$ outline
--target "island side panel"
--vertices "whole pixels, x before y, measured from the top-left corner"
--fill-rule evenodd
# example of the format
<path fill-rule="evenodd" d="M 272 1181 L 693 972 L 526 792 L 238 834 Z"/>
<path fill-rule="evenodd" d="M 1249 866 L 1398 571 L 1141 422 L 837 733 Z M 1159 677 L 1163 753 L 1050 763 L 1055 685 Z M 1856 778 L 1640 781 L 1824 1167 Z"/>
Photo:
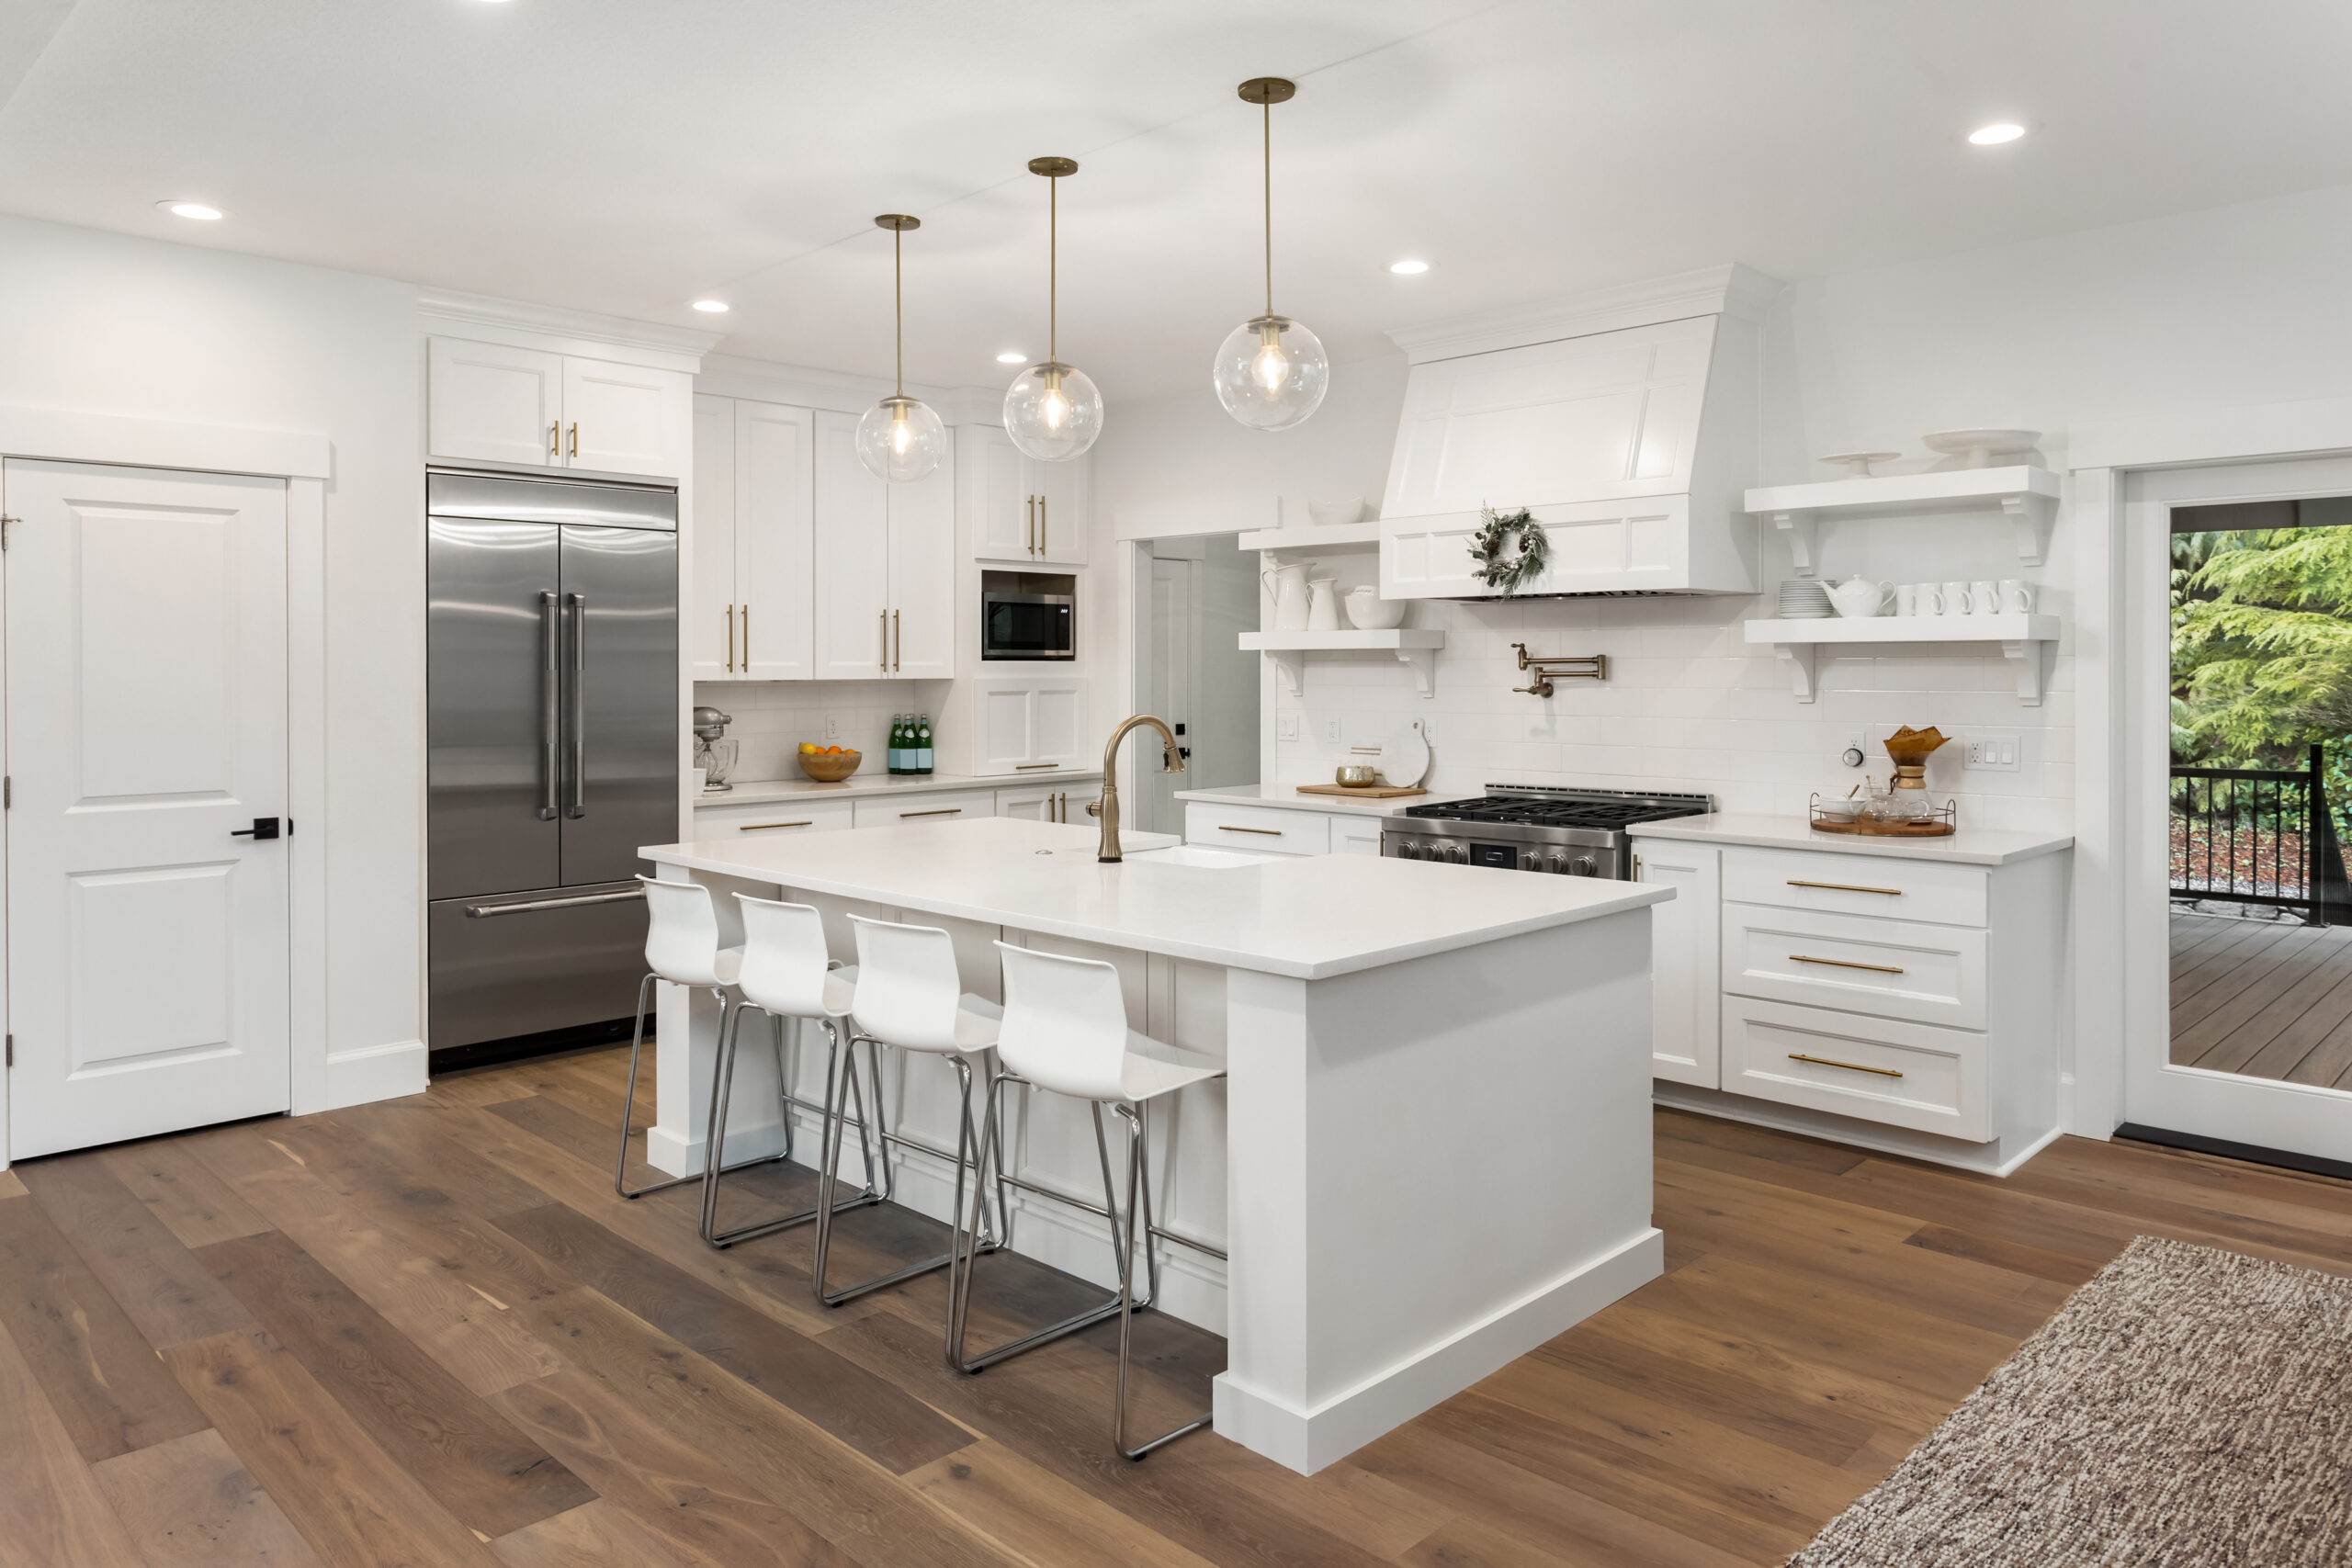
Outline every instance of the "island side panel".
<path fill-rule="evenodd" d="M 1643 908 L 1312 983 L 1238 970 L 1228 972 L 1228 1371 L 1216 1382 L 1216 1429 L 1293 1469 L 1310 1473 L 1492 1371 L 1662 1272 L 1662 1236 L 1651 1224 L 1649 910 Z"/>

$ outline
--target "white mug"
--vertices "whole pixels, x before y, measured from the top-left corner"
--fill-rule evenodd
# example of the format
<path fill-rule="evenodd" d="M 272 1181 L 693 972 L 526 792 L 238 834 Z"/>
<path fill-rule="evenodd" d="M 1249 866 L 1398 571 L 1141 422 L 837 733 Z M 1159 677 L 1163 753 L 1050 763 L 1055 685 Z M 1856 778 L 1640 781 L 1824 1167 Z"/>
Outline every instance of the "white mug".
<path fill-rule="evenodd" d="M 1995 615 L 2001 612 L 2001 593 L 1996 582 L 1988 579 L 1973 581 L 1970 589 L 1973 613 L 1980 615 Z"/>
<path fill-rule="evenodd" d="M 1922 584 L 1902 584 L 1895 589 L 1897 614 L 1904 616 L 1912 616 L 1920 613 L 1920 599 Z"/>
<path fill-rule="evenodd" d="M 1942 583 L 1939 596 L 1939 614 L 1945 615 L 1965 615 L 1973 608 L 1970 584 L 1964 581 L 1953 581 Z"/>
<path fill-rule="evenodd" d="M 2004 611 L 2011 614 L 2030 613 L 2035 605 L 2035 586 L 2022 579 L 2001 580 L 1999 586 L 2001 605 Z"/>

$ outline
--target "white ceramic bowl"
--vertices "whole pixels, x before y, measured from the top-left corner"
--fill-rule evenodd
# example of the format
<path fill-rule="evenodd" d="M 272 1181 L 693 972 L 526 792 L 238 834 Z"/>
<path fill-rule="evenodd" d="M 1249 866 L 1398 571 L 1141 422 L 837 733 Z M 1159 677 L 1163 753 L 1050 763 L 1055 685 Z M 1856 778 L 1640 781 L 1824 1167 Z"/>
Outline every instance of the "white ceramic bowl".
<path fill-rule="evenodd" d="M 1409 607 L 1409 600 L 1383 600 L 1374 592 L 1356 591 L 1350 593 L 1343 600 L 1351 622 L 1359 629 L 1392 629 L 1400 626 Z"/>
<path fill-rule="evenodd" d="M 1319 525 L 1341 525 L 1358 523 L 1363 519 L 1368 504 L 1362 496 L 1337 502 L 1308 501 L 1308 511 L 1313 523 Z"/>

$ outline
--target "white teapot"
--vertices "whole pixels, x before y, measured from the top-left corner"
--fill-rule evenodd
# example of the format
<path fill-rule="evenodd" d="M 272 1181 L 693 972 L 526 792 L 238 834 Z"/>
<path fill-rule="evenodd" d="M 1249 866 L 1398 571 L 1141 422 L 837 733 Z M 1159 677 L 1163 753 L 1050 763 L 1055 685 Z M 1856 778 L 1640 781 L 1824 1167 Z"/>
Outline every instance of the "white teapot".
<path fill-rule="evenodd" d="M 1830 584 L 1826 592 L 1840 615 L 1846 617 L 1871 617 L 1884 615 L 1892 591 L 1892 584 L 1887 582 L 1872 582 L 1858 575 L 1846 582 Z"/>

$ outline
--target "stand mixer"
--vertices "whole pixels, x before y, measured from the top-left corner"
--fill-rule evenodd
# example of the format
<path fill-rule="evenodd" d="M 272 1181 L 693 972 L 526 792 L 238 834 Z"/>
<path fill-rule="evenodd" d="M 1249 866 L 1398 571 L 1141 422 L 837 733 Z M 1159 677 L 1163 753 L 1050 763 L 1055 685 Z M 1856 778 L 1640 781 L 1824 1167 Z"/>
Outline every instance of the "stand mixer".
<path fill-rule="evenodd" d="M 725 735 L 725 728 L 733 721 L 730 716 L 710 706 L 695 706 L 692 713 L 693 731 L 695 739 L 692 765 L 706 770 L 705 793 L 724 792 L 733 787 L 727 780 L 738 758 L 741 742 Z"/>

